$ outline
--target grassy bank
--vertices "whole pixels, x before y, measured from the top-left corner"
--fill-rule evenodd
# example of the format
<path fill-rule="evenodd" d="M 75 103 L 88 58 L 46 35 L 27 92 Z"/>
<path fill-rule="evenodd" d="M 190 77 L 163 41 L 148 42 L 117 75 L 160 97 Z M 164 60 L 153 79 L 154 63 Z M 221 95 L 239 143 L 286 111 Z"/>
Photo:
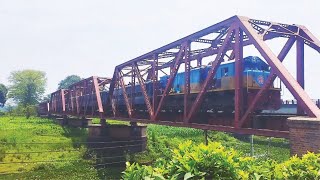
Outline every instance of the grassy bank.
<path fill-rule="evenodd" d="M 75 142 L 83 142 L 86 140 L 87 130 L 78 128 L 64 128 L 53 123 L 52 120 L 36 118 L 26 119 L 23 117 L 0 117 L 0 167 L 1 179 L 83 179 L 99 179 L 96 170 L 91 166 L 91 162 L 82 158 L 86 150 L 83 144 L 78 144 Z"/>
<path fill-rule="evenodd" d="M 83 128 L 76 128 L 62 127 L 52 122 L 53 120 L 36 118 L 26 119 L 23 117 L 0 117 L 0 179 L 120 179 L 122 169 L 116 168 L 98 169 L 93 166 L 93 160 L 87 157 L 85 144 L 78 142 L 85 142 L 88 134 L 87 129 Z M 128 160 L 144 164 L 151 164 L 158 158 L 167 155 L 169 151 L 187 140 L 191 140 L 196 143 L 204 143 L 204 134 L 202 130 L 154 125 L 148 125 L 147 131 L 148 137 L 148 144 L 147 151 L 137 154 L 127 156 Z M 271 159 L 282 161 L 289 159 L 289 152 L 288 141 L 281 139 L 270 139 L 254 136 L 254 153 L 260 160 Z M 218 132 L 208 132 L 209 142 L 220 142 L 225 146 L 229 148 L 234 148 L 244 156 L 250 156 L 251 146 L 248 138 L 238 139 L 229 134 Z M 107 121 L 111 124 L 124 123 L 116 121 Z M 93 122 L 99 122 L 97 119 Z"/>
<path fill-rule="evenodd" d="M 147 131 L 148 133 L 148 151 L 138 154 L 137 154 L 132 157 L 132 160 L 142 164 L 151 164 L 158 158 L 163 156 L 168 153 L 169 149 L 177 148 L 179 144 L 183 143 L 187 140 L 191 140 L 196 143 L 204 143 L 205 141 L 204 131 L 199 129 L 183 128 L 155 125 L 148 125 Z M 289 142 L 287 140 L 279 138 L 270 138 L 257 136 L 253 136 L 253 155 L 260 160 L 272 159 L 277 161 L 282 162 L 290 158 Z M 228 148 L 232 148 L 236 150 L 243 156 L 250 156 L 252 151 L 250 140 L 250 136 L 238 136 L 236 139 L 234 135 L 222 132 L 208 131 L 208 138 L 209 142 L 219 142 L 223 145 Z"/>

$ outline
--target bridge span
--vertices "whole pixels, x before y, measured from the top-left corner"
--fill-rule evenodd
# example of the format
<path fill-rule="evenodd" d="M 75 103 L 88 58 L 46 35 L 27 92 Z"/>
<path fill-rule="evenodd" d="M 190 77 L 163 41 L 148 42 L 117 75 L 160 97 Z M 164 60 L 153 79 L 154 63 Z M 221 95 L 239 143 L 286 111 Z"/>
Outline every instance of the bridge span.
<path fill-rule="evenodd" d="M 51 94 L 50 102 L 40 104 L 40 109 L 47 111 L 50 115 L 73 116 L 80 118 L 95 117 L 101 118 L 101 125 L 105 124 L 106 119 L 114 119 L 135 122 L 187 127 L 236 133 L 289 138 L 288 117 L 301 115 L 320 119 L 320 111 L 316 104 L 310 98 L 304 89 L 305 85 L 304 48 L 309 47 L 320 52 L 320 41 L 303 25 L 287 24 L 253 19 L 240 16 L 234 16 L 230 18 L 128 61 L 116 66 L 112 78 L 106 78 L 93 76 L 72 85 L 67 89 L 61 89 Z M 274 84 L 276 78 L 280 79 L 296 100 L 296 112 L 280 116 L 275 113 L 282 105 L 280 94 L 281 89 Z M 297 65 L 297 74 L 294 78 L 282 62 L 294 44 L 296 49 L 296 60 L 288 59 Z M 283 39 L 285 43 L 276 55 L 266 43 L 276 39 Z M 259 57 L 251 56 L 245 57 L 247 46 L 254 47 L 259 53 Z"/>

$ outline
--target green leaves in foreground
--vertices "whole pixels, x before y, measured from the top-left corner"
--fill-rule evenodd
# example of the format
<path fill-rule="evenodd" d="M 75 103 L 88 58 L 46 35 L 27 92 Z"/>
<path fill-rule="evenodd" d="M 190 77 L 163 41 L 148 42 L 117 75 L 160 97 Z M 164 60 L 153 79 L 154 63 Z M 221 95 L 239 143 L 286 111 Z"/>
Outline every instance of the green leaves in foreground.
<path fill-rule="evenodd" d="M 294 156 L 289 160 L 279 164 L 272 160 L 262 162 L 250 157 L 241 157 L 235 150 L 225 148 L 219 143 L 212 143 L 207 146 L 203 144 L 195 144 L 191 141 L 187 141 L 171 152 L 172 157 L 169 161 L 162 158 L 158 159 L 153 166 L 140 165 L 135 163 L 133 164 L 127 163 L 127 168 L 125 172 L 123 172 L 123 179 L 138 180 L 143 179 L 147 180 L 180 179 L 189 180 L 208 179 L 248 179 L 252 180 L 275 179 L 319 179 L 320 175 L 320 155 L 318 154 L 309 153 L 300 158 Z"/>

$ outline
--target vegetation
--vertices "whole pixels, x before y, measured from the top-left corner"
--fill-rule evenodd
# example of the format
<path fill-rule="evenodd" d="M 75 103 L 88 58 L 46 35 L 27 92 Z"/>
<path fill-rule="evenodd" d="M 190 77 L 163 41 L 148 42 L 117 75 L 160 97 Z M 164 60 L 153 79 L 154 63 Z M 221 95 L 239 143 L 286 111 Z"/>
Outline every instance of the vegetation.
<path fill-rule="evenodd" d="M 159 158 L 166 157 L 171 158 L 171 149 L 178 148 L 178 145 L 185 142 L 187 140 L 191 140 L 195 143 L 199 144 L 205 142 L 204 134 L 203 130 L 187 128 L 172 127 L 168 126 L 152 125 L 148 125 L 147 131 L 148 135 L 148 144 L 147 151 L 142 153 L 136 154 L 131 157 L 132 162 L 136 162 L 142 164 L 151 164 Z M 268 138 L 264 137 L 254 136 L 254 144 L 253 153 L 259 161 L 264 161 L 269 159 L 273 159 L 282 162 L 290 158 L 289 143 L 287 140 L 278 138 Z M 237 150 L 241 155 L 246 157 L 251 155 L 251 145 L 249 141 L 249 136 L 239 136 L 239 138 L 236 138 L 231 134 L 220 132 L 212 131 L 208 131 L 208 136 L 209 142 L 219 142 L 224 146 L 228 148 L 233 148 Z"/>
<path fill-rule="evenodd" d="M 7 93 L 8 91 L 5 85 L 1 84 L 0 85 L 0 107 L 3 107 L 7 99 Z"/>
<path fill-rule="evenodd" d="M 93 167 L 91 162 L 83 158 L 86 149 L 83 145 L 74 143 L 86 141 L 87 133 L 86 129 L 72 128 L 64 128 L 58 125 L 53 124 L 52 120 L 36 118 L 31 118 L 27 119 L 22 117 L 0 117 L 0 174 L 7 173 L 9 175 L 1 175 L 0 179 L 79 179 L 99 179 L 97 173 Z M 17 163 L 19 162 L 33 162 L 31 163 Z M 40 152 L 38 153 L 29 153 L 31 152 Z"/>
<path fill-rule="evenodd" d="M 27 119 L 24 117 L 14 116 L 13 115 L 0 117 L 0 180 L 15 179 L 88 179 L 92 180 L 99 179 L 120 179 L 124 167 L 99 168 L 95 167 L 96 159 L 95 154 L 87 150 L 86 144 L 80 142 L 86 142 L 88 135 L 87 129 L 81 128 L 63 127 L 55 123 L 50 119 L 31 117 Z M 38 153 L 31 153 L 33 152 L 40 152 Z"/>
<path fill-rule="evenodd" d="M 64 79 L 60 81 L 58 85 L 58 89 L 66 89 L 71 85 L 80 81 L 81 81 L 82 78 L 80 76 L 76 75 L 70 75 L 68 76 Z"/>
<path fill-rule="evenodd" d="M 229 134 L 218 132 L 208 132 L 209 138 L 209 146 L 204 145 L 204 135 L 202 130 L 154 125 L 148 125 L 147 131 L 148 135 L 148 142 L 147 151 L 133 155 L 127 155 L 127 168 L 122 174 L 122 179 L 206 179 L 305 179 L 319 179 L 320 161 L 320 155 L 310 153 L 301 158 L 289 157 L 288 141 L 281 139 L 269 139 L 262 137 L 254 137 L 254 143 L 255 157 L 250 157 L 250 144 L 246 138 L 238 139 Z M 94 166 L 94 158 L 88 158 L 88 152 L 84 144 L 76 143 L 85 141 L 88 133 L 86 129 L 62 127 L 47 119 L 33 118 L 28 118 L 9 116 L 0 118 L 0 175 L 0 179 L 120 179 L 122 168 L 111 168 L 99 169 Z M 108 120 L 109 124 L 127 124 L 129 123 Z M 38 162 L 34 163 L 15 163 L 17 162 Z M 27 153 L 29 152 L 43 152 L 41 153 Z M 93 122 L 99 122 L 95 118 Z"/>
<path fill-rule="evenodd" d="M 169 179 L 175 180 L 176 179 L 228 179 L 232 180 L 237 179 L 250 179 L 254 180 L 275 179 L 320 179 L 320 154 L 309 153 L 300 158 L 295 156 L 282 163 L 278 163 L 273 160 L 263 161 L 259 161 L 255 158 L 249 157 L 243 157 L 232 148 L 226 148 L 219 143 L 211 143 L 207 146 L 203 144 L 197 144 L 190 141 L 181 144 L 171 152 L 171 159 L 161 158 L 157 159 L 153 166 L 140 165 L 135 163 L 131 165 L 127 162 L 127 168 L 123 175 L 123 179 L 129 179 L 133 180 L 148 179 L 160 180 Z"/>
<path fill-rule="evenodd" d="M 46 78 L 45 73 L 41 71 L 31 70 L 25 70 L 21 71 L 16 71 L 12 72 L 9 78 L 9 82 L 12 84 L 9 87 L 9 98 L 13 98 L 18 104 L 22 110 L 25 114 L 27 118 L 29 118 L 35 110 L 35 106 L 39 101 L 44 93 L 45 89 L 46 82 Z"/>

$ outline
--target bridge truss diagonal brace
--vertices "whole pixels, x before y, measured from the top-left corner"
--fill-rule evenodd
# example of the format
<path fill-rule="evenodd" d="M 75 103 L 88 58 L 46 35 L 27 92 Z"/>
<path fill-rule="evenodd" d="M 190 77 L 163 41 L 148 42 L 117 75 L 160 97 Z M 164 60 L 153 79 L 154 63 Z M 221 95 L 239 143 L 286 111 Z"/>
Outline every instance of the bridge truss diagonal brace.
<path fill-rule="evenodd" d="M 116 117 L 117 113 L 117 108 L 114 95 L 114 90 L 117 85 L 118 84 L 116 80 L 117 76 L 117 66 L 114 71 L 114 72 L 110 85 L 109 92 L 109 96 L 108 94 L 109 98 L 108 97 L 112 110 L 113 116 Z"/>
<path fill-rule="evenodd" d="M 103 119 L 104 117 L 104 112 L 101 98 L 99 85 L 98 80 L 98 78 L 97 77 L 93 77 L 93 83 L 94 89 L 96 96 L 96 97 L 98 108 L 100 119 Z"/>
<path fill-rule="evenodd" d="M 208 71 L 208 75 L 205 80 L 200 91 L 197 96 L 191 108 L 186 120 L 183 122 L 187 122 L 188 123 L 199 109 L 202 102 L 203 102 L 204 96 L 209 86 L 209 85 L 213 80 L 214 75 L 215 75 L 218 68 L 223 59 L 224 56 L 228 49 L 228 47 L 230 44 L 234 34 L 235 24 L 232 24 L 228 30 L 227 36 L 226 37 L 222 45 L 219 49 L 217 55 L 215 59 L 212 63 L 212 66 L 209 72 Z"/>
<path fill-rule="evenodd" d="M 117 81 L 119 82 L 122 89 L 122 92 L 124 99 L 126 105 L 129 118 L 132 118 L 132 110 L 129 100 L 128 95 L 126 91 L 125 83 L 123 77 L 123 73 L 121 73 L 121 72 L 118 68 L 117 71 Z"/>
<path fill-rule="evenodd" d="M 134 71 L 134 72 L 138 79 L 138 81 L 140 85 L 142 93 L 144 97 L 145 102 L 150 116 L 150 118 L 152 118 L 154 114 L 154 111 L 153 111 L 149 97 L 147 93 L 146 86 L 144 81 L 143 76 L 142 76 L 137 64 L 138 63 L 133 63 Z"/>
<path fill-rule="evenodd" d="M 176 76 L 177 73 L 182 62 L 181 59 L 185 51 L 185 49 L 187 45 L 186 43 L 183 43 L 181 46 L 177 56 L 176 57 L 173 66 L 170 67 L 170 76 L 168 80 L 167 84 L 161 98 L 157 108 L 157 110 L 152 118 L 153 122 L 154 121 L 157 119 L 158 115 L 161 110 L 163 104 L 168 94 L 170 89 L 172 86 L 173 81 Z"/>
<path fill-rule="evenodd" d="M 257 104 L 263 95 L 265 94 L 266 90 L 270 88 L 277 76 L 273 69 L 272 68 L 270 74 L 260 90 L 259 90 L 257 94 L 254 98 L 251 104 L 249 104 L 249 106 L 246 111 L 243 115 L 240 121 L 239 126 L 240 127 L 247 121 L 250 114 L 251 113 L 253 112 Z M 278 59 L 282 62 L 285 58 L 288 53 L 292 47 L 296 39 L 295 37 L 290 37 L 292 38 L 289 38 L 284 46 L 278 56 Z"/>
<path fill-rule="evenodd" d="M 303 109 L 307 112 L 308 116 L 320 118 L 320 111 L 316 105 L 315 105 L 307 94 L 298 83 L 285 67 L 281 62 L 262 39 L 262 37 L 257 34 L 251 26 L 248 21 L 242 20 L 241 19 L 240 24 L 243 29 L 249 37 L 253 41 L 254 45 L 275 72 L 286 86 L 295 98 L 299 101 L 300 101 L 303 106 Z"/>

